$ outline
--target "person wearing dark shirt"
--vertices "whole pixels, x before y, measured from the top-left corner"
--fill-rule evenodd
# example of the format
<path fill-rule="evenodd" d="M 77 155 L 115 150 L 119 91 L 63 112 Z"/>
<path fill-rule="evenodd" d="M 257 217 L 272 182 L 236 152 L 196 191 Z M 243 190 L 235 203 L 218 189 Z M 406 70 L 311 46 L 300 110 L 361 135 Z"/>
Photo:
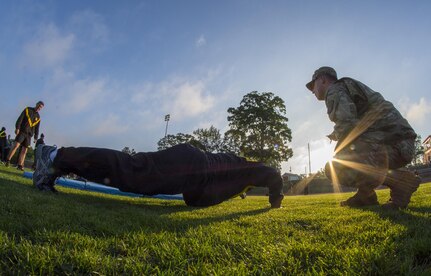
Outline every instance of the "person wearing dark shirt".
<path fill-rule="evenodd" d="M 40 136 L 40 137 L 36 142 L 34 150 L 34 159 L 33 165 L 32 167 L 34 171 L 36 168 L 37 159 L 36 158 L 36 150 L 39 145 L 43 145 L 45 144 L 44 139 L 44 135 L 43 132 Z"/>
<path fill-rule="evenodd" d="M 36 141 L 38 137 L 40 124 L 40 118 L 39 111 L 44 107 L 44 103 L 40 100 L 33 109 L 33 107 L 27 107 L 23 110 L 21 114 L 17 120 L 15 126 L 15 133 L 16 135 L 15 142 L 8 155 L 6 162 L 6 166 L 8 166 L 11 159 L 15 153 L 18 148 L 22 147 L 18 158 L 17 167 L 19 170 L 23 170 L 24 161 L 27 151 L 27 149 L 30 145 L 32 136 L 34 136 L 34 141 Z"/>
<path fill-rule="evenodd" d="M 45 144 L 44 140 L 44 136 L 45 137 L 43 133 L 42 133 L 39 139 L 37 139 L 35 146 L 35 148 L 36 150 L 39 145 L 43 145 Z"/>
<path fill-rule="evenodd" d="M 178 194 L 182 193 L 185 203 L 190 206 L 212 206 L 239 195 L 253 186 L 269 188 L 269 201 L 272 208 L 279 208 L 284 197 L 282 191 L 283 183 L 280 173 L 275 169 L 261 163 L 248 161 L 234 154 L 226 153 L 211 153 L 205 152 L 188 144 L 182 144 L 157 152 L 141 152 L 132 156 L 123 152 L 107 149 L 84 147 L 63 147 L 58 150 L 54 147 L 42 145 L 36 149 L 37 167 L 33 175 L 33 184 L 41 190 L 57 192 L 54 187 L 56 177 L 72 173 L 91 181 L 117 188 L 121 191 L 130 192 L 146 195 L 165 194 Z"/>
<path fill-rule="evenodd" d="M 7 141 L 6 128 L 4 127 L 2 127 L 0 131 L 0 147 L 1 161 L 5 161 L 6 157 L 5 158 L 6 153 Z"/>

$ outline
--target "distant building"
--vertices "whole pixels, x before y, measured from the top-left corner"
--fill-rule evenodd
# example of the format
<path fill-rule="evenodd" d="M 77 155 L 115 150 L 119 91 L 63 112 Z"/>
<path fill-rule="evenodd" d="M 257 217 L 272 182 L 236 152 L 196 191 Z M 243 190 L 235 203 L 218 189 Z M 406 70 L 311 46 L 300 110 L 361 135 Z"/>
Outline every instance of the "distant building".
<path fill-rule="evenodd" d="M 291 181 L 297 181 L 301 180 L 301 177 L 299 175 L 290 173 L 284 173 L 282 176 L 284 182 Z"/>
<path fill-rule="evenodd" d="M 431 135 L 429 135 L 423 142 L 424 148 L 423 163 L 426 164 L 430 164 L 431 162 Z"/>

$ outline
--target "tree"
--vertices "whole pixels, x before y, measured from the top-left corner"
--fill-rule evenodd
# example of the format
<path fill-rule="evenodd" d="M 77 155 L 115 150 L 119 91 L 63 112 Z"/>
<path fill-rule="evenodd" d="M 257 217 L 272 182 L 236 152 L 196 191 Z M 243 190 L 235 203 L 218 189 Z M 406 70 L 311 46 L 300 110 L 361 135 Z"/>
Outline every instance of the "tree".
<path fill-rule="evenodd" d="M 219 130 L 213 126 L 209 127 L 211 128 L 205 129 L 198 129 L 194 131 L 193 132 L 194 139 L 200 142 L 203 146 L 207 152 L 221 152 L 223 151 L 224 141 L 221 134 Z"/>
<path fill-rule="evenodd" d="M 287 125 L 288 118 L 284 116 L 286 112 L 284 101 L 279 97 L 270 92 L 258 93 L 256 90 L 243 97 L 239 107 L 227 109 L 229 114 L 228 118 L 230 129 L 227 133 L 233 140 L 238 142 L 241 153 L 247 158 L 258 161 L 277 168 L 281 168 L 281 161 L 287 161 L 292 155 L 292 149 L 287 145 L 291 140 L 291 131 Z"/>
<path fill-rule="evenodd" d="M 137 152 L 133 149 L 130 149 L 130 148 L 126 146 L 127 147 L 124 147 L 121 151 L 124 153 L 131 155 L 135 155 L 136 153 Z"/>
<path fill-rule="evenodd" d="M 419 134 L 416 138 L 415 143 L 415 148 L 414 155 L 413 159 L 411 163 L 413 165 L 418 165 L 423 163 L 423 159 L 424 149 L 422 142 L 422 139 L 420 135 Z"/>
<path fill-rule="evenodd" d="M 158 150 L 161 150 L 169 148 L 176 145 L 184 143 L 188 143 L 194 146 L 203 150 L 205 150 L 205 148 L 200 142 L 195 139 L 193 135 L 181 133 L 177 133 L 176 135 L 168 135 L 158 141 Z"/>
<path fill-rule="evenodd" d="M 236 136 L 234 136 L 231 132 L 227 131 L 228 132 L 225 132 L 223 139 L 223 144 L 221 150 L 220 148 L 220 152 L 235 153 L 233 154 L 241 155 L 241 151 L 240 149 L 241 143 L 240 139 Z"/>
<path fill-rule="evenodd" d="M 158 150 L 162 150 L 182 143 L 188 143 L 204 151 L 216 153 L 217 152 L 226 152 L 239 153 L 238 146 L 233 143 L 234 140 L 228 136 L 220 134 L 220 130 L 213 126 L 209 127 L 211 128 L 205 129 L 197 129 L 191 134 L 178 133 L 175 135 L 168 135 L 158 141 Z"/>
<path fill-rule="evenodd" d="M 325 171 L 324 167 L 323 169 L 322 167 L 319 171 L 318 170 L 314 176 L 314 178 L 320 179 L 324 179 L 327 178 Z"/>

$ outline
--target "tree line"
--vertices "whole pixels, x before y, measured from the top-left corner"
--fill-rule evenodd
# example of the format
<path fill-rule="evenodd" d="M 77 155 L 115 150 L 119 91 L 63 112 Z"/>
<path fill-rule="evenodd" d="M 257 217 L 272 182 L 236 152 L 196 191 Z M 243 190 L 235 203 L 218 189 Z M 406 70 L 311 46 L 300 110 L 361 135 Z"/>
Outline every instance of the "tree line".
<path fill-rule="evenodd" d="M 214 153 L 218 152 L 233 153 L 250 160 L 264 163 L 280 170 L 282 162 L 286 162 L 293 156 L 293 152 L 289 145 L 292 139 L 291 129 L 287 126 L 286 107 L 284 101 L 279 97 L 270 92 L 261 92 L 254 91 L 245 95 L 241 101 L 239 106 L 235 108 L 231 107 L 227 109 L 228 130 L 223 133 L 213 125 L 208 128 L 199 128 L 195 130 L 190 134 L 186 133 L 169 134 L 159 140 L 157 144 L 159 151 L 182 143 L 188 143 L 204 151 Z M 415 142 L 415 155 L 411 165 L 417 165 L 421 163 L 421 159 L 424 152 L 420 136 L 418 136 Z M 122 151 L 132 155 L 136 153 L 135 150 L 125 146 Z M 318 174 L 324 175 L 322 169 Z"/>

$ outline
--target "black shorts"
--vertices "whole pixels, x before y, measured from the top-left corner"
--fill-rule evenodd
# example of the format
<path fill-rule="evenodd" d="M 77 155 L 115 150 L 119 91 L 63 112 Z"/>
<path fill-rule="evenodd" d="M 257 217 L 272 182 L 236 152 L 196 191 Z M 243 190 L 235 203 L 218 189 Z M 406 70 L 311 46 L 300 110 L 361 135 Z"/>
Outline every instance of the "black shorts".
<path fill-rule="evenodd" d="M 23 146 L 27 148 L 28 147 L 31 145 L 31 136 L 27 134 L 23 133 L 20 132 L 16 137 L 15 140 L 15 142 L 19 143 Z"/>

